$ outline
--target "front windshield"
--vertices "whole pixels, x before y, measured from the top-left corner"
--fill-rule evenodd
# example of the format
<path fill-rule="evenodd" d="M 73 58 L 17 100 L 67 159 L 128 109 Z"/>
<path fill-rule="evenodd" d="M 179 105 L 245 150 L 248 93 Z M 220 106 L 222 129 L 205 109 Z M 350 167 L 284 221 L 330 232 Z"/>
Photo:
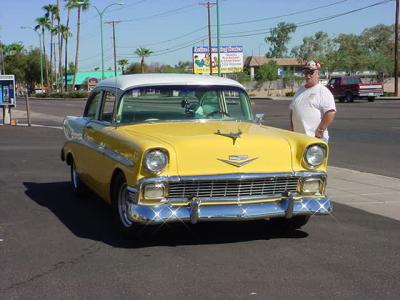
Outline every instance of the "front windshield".
<path fill-rule="evenodd" d="M 123 124 L 129 123 L 180 120 L 212 119 L 221 120 L 253 120 L 252 116 L 249 98 L 243 90 L 234 87 L 180 86 L 156 86 L 154 87 L 148 87 L 134 88 L 126 91 L 123 95 L 119 103 L 117 113 L 117 122 Z"/>

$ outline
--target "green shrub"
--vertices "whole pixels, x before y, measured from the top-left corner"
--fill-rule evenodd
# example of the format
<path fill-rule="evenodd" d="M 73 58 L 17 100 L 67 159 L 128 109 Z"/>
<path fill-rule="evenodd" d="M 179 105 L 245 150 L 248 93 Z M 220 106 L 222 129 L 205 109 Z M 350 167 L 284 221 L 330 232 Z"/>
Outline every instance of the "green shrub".
<path fill-rule="evenodd" d="M 384 92 L 384 96 L 387 97 L 391 97 L 395 96 L 395 93 L 393 92 Z"/>
<path fill-rule="evenodd" d="M 63 98 L 67 95 L 65 93 L 57 92 L 52 92 L 54 93 L 50 93 L 49 96 L 49 97 L 54 98 Z"/>
<path fill-rule="evenodd" d="M 290 91 L 288 92 L 287 93 L 286 91 L 285 96 L 289 97 L 293 97 L 295 93 L 296 92 Z"/>
<path fill-rule="evenodd" d="M 72 91 L 74 92 L 69 92 L 67 95 L 68 98 L 87 98 L 88 96 L 88 91 Z"/>
<path fill-rule="evenodd" d="M 47 98 L 48 96 L 48 94 L 46 93 L 38 93 L 33 95 L 34 97 L 43 98 Z"/>

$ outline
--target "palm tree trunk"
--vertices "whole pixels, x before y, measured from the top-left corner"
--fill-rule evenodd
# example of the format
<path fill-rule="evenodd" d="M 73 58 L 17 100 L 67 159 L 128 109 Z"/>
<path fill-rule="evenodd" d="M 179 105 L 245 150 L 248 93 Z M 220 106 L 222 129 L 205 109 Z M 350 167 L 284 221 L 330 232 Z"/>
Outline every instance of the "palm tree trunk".
<path fill-rule="evenodd" d="M 45 39 L 45 31 L 43 27 L 42 28 L 42 33 L 43 49 L 43 53 L 45 64 L 46 80 L 46 84 L 48 88 L 49 85 L 49 74 L 48 65 L 48 61 L 46 57 Z"/>
<path fill-rule="evenodd" d="M 57 19 L 58 37 L 58 54 L 59 58 L 58 67 L 59 81 L 57 84 L 57 86 L 61 89 L 61 93 L 63 91 L 62 88 L 61 80 L 62 76 L 61 74 L 62 62 L 62 41 L 61 34 L 59 28 L 60 30 L 60 0 L 57 0 L 58 17 Z"/>
<path fill-rule="evenodd" d="M 69 26 L 70 12 L 70 8 L 68 8 L 67 17 L 66 26 L 68 30 L 68 32 L 65 38 L 65 51 L 64 74 L 64 78 L 65 90 L 67 93 L 68 89 L 67 79 L 68 63 L 68 44 Z"/>
<path fill-rule="evenodd" d="M 144 58 L 142 55 L 141 62 L 141 72 L 144 73 Z"/>
<path fill-rule="evenodd" d="M 52 29 L 53 29 L 54 23 L 54 17 L 52 13 L 51 16 L 51 27 L 49 31 L 50 35 L 50 63 L 49 67 L 50 71 L 50 83 L 49 90 L 52 91 L 53 85 L 53 48 L 53 37 L 54 37 Z M 55 60 L 55 57 L 54 58 Z"/>
<path fill-rule="evenodd" d="M 79 42 L 80 24 L 80 15 L 81 9 L 82 8 L 78 7 L 77 22 L 77 30 L 76 45 L 75 62 L 75 67 L 73 79 L 73 84 L 72 89 L 74 92 L 75 88 L 76 78 L 76 74 L 78 70 L 78 60 L 79 46 Z"/>

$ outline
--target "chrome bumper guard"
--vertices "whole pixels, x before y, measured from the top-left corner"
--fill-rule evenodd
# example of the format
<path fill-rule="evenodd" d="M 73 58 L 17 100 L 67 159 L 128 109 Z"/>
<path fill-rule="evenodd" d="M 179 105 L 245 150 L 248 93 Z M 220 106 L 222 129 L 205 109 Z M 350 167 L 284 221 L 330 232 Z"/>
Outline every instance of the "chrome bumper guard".
<path fill-rule="evenodd" d="M 201 221 L 231 221 L 250 220 L 265 219 L 277 217 L 283 217 L 290 218 L 297 215 L 328 215 L 332 210 L 332 205 L 328 197 L 319 198 L 305 197 L 295 201 L 295 193 L 284 198 L 280 201 L 263 203 L 249 204 L 206 205 L 202 206 L 200 198 L 193 198 L 188 206 L 184 206 L 176 207 L 169 204 L 164 204 L 156 206 L 147 206 L 130 203 L 129 208 L 129 215 L 132 221 L 144 224 L 159 224 L 173 222 L 190 222 L 194 224 Z"/>

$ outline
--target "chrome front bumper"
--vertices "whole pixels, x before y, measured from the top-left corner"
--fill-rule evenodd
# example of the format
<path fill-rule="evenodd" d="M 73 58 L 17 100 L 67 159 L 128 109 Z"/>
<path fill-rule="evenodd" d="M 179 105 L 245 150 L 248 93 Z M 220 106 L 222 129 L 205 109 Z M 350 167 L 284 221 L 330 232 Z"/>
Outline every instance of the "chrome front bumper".
<path fill-rule="evenodd" d="M 193 198 L 188 206 L 182 206 L 178 207 L 168 204 L 164 204 L 156 206 L 148 206 L 132 203 L 130 203 L 128 208 L 129 214 L 129 218 L 134 222 L 145 224 L 156 224 L 174 222 L 188 222 L 195 223 L 203 221 L 231 221 L 250 220 L 265 219 L 277 217 L 283 217 L 290 218 L 297 215 L 328 215 L 332 210 L 332 205 L 328 197 L 324 197 L 320 198 L 304 197 L 296 201 L 294 195 L 290 195 L 280 201 L 263 203 L 249 204 L 204 205 L 201 204 L 201 199 L 197 198 Z"/>

